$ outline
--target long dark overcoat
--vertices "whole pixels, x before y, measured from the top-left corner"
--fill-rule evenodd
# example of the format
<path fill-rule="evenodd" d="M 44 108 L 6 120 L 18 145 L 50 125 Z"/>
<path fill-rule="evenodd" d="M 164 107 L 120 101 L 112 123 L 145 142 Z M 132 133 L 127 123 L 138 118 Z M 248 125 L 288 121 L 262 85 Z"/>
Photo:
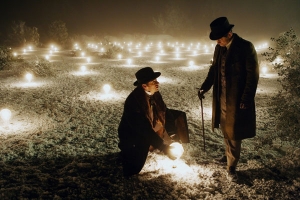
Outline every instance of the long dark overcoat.
<path fill-rule="evenodd" d="M 243 39 L 236 34 L 233 34 L 233 40 L 227 54 L 226 65 L 225 63 L 226 86 L 226 127 L 222 128 L 222 131 L 226 139 L 235 140 L 240 140 L 253 137 L 256 135 L 256 123 L 255 98 L 256 91 L 259 78 L 259 68 L 256 51 L 252 43 Z M 213 95 L 212 118 L 212 129 L 219 128 L 220 120 L 220 69 L 221 49 L 220 45 L 216 45 L 213 58 L 213 62 L 210 68 L 207 76 L 201 87 L 206 93 L 213 85 Z M 248 105 L 248 109 L 240 109 L 240 102 Z"/>
<path fill-rule="evenodd" d="M 146 94 L 142 87 L 136 87 L 130 94 L 125 101 L 123 114 L 119 125 L 118 132 L 119 137 L 120 141 L 120 147 L 139 143 L 144 140 L 149 146 L 151 145 L 156 148 L 160 148 L 163 143 L 163 141 L 155 131 L 153 130 L 150 117 L 148 112 L 149 106 Z M 166 106 L 160 93 L 157 92 L 153 94 L 153 98 L 155 99 L 156 105 L 158 112 L 159 117 L 164 127 L 165 119 Z"/>

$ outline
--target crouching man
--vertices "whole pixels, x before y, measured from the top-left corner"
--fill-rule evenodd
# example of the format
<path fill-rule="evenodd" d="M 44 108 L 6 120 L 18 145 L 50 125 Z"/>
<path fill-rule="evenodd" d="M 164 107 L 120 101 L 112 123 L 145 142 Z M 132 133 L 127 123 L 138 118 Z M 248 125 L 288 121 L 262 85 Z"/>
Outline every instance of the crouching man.
<path fill-rule="evenodd" d="M 119 147 L 121 151 L 121 156 L 124 176 L 131 176 L 140 172 L 145 164 L 149 150 L 158 149 L 162 151 L 171 158 L 172 158 L 170 150 L 172 141 L 165 129 L 165 119 L 167 107 L 166 106 L 159 91 L 159 83 L 156 79 L 162 74 L 159 72 L 154 72 L 152 68 L 148 67 L 145 67 L 136 72 L 135 76 L 137 80 L 134 83 L 135 88 L 129 95 L 125 101 L 123 114 L 118 129 L 119 143 Z"/>

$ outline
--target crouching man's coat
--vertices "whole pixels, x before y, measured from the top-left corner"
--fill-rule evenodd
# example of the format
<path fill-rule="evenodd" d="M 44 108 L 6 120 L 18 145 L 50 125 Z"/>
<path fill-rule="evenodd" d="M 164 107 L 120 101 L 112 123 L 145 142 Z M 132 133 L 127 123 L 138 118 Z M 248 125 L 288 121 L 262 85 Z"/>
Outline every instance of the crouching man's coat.
<path fill-rule="evenodd" d="M 143 88 L 138 86 L 133 90 L 127 98 L 125 102 L 123 114 L 118 129 L 119 143 L 119 147 L 121 150 L 121 154 L 123 163 L 123 167 L 124 175 L 130 175 L 139 173 L 142 168 L 143 167 L 147 157 L 150 145 L 158 149 L 163 150 L 165 147 L 163 140 L 154 130 L 152 126 L 152 121 L 149 112 L 149 98 L 143 89 Z M 155 92 L 153 95 L 158 113 L 158 118 L 164 128 L 165 125 L 165 120 L 166 106 L 159 92 Z"/>

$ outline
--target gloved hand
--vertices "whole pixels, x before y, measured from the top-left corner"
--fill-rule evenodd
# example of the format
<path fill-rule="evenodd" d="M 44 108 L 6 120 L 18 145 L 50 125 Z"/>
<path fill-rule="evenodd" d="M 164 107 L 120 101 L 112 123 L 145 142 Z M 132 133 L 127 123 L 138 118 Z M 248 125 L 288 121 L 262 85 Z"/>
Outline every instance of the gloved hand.
<path fill-rule="evenodd" d="M 170 159 L 174 160 L 177 158 L 172 154 L 171 150 L 172 152 L 172 149 L 174 149 L 174 147 L 169 145 L 165 145 L 164 149 L 163 150 L 164 154 L 166 154 Z"/>
<path fill-rule="evenodd" d="M 206 93 L 202 90 L 198 90 L 198 96 L 200 100 L 205 98 L 204 93 Z"/>
<path fill-rule="evenodd" d="M 240 103 L 240 109 L 244 109 L 242 110 L 247 109 L 249 108 L 249 105 L 245 103 Z"/>

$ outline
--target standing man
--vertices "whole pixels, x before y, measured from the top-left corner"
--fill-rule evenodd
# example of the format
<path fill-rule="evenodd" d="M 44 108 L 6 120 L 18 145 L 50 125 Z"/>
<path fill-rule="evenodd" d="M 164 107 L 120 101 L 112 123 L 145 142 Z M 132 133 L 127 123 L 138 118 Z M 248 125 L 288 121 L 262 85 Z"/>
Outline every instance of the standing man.
<path fill-rule="evenodd" d="M 255 137 L 256 133 L 256 121 L 255 100 L 254 102 L 259 76 L 259 69 L 256 51 L 252 43 L 243 39 L 231 31 L 234 25 L 230 24 L 226 17 L 219 17 L 210 24 L 211 32 L 209 36 L 210 40 L 216 40 L 217 44 L 214 52 L 213 61 L 206 78 L 198 92 L 198 98 L 204 98 L 204 93 L 208 91 L 213 86 L 212 122 L 212 129 L 221 127 L 220 128 L 224 136 L 224 140 L 226 148 L 224 156 L 216 161 L 227 163 L 227 176 L 229 181 L 237 182 L 238 178 L 236 171 L 236 167 L 240 157 L 241 145 L 243 139 Z"/>
<path fill-rule="evenodd" d="M 121 150 L 121 156 L 124 176 L 130 176 L 139 173 L 145 164 L 148 153 L 149 150 L 158 149 L 164 152 L 170 157 L 170 148 L 171 140 L 165 129 L 165 121 L 166 123 L 165 114 L 167 109 L 165 104 L 159 91 L 159 83 L 156 79 L 162 74 L 159 72 L 154 72 L 152 68 L 146 67 L 137 71 L 135 75 L 137 79 L 134 83 L 135 89 L 130 93 L 125 102 L 123 114 L 118 129 L 119 143 L 119 147 Z"/>

